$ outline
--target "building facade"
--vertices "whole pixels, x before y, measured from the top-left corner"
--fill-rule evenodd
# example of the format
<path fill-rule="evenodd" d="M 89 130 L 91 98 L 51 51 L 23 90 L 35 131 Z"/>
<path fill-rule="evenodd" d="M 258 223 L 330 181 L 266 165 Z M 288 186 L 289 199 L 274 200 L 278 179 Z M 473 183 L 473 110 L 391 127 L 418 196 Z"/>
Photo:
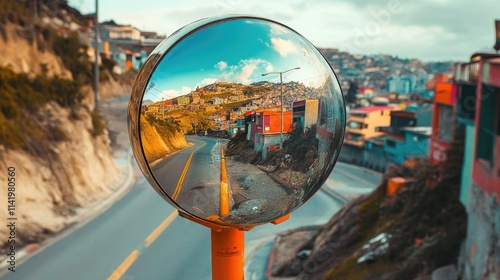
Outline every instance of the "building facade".
<path fill-rule="evenodd" d="M 462 121 L 466 123 L 465 146 L 461 194 L 461 200 L 465 205 L 468 213 L 467 228 L 467 235 L 463 245 L 460 260 L 459 269 L 462 279 L 500 279 L 500 218 L 500 205 L 499 201 L 500 193 L 500 55 L 488 54 L 476 54 L 471 57 L 471 62 L 461 66 L 458 75 L 460 86 L 457 110 Z M 475 104 L 470 101 L 474 98 L 473 90 L 475 86 Z M 470 113 L 474 112 L 475 107 L 474 119 L 470 119 Z"/>

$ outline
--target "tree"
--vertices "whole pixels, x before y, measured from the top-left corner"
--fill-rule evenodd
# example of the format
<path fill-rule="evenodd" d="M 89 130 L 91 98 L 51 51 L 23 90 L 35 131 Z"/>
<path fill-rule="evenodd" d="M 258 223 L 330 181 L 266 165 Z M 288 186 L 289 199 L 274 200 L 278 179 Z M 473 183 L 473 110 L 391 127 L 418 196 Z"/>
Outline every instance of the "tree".
<path fill-rule="evenodd" d="M 356 102 L 356 96 L 358 92 L 358 87 L 357 83 L 353 81 L 349 81 L 349 88 L 345 97 L 345 101 L 349 104 L 352 104 Z"/>

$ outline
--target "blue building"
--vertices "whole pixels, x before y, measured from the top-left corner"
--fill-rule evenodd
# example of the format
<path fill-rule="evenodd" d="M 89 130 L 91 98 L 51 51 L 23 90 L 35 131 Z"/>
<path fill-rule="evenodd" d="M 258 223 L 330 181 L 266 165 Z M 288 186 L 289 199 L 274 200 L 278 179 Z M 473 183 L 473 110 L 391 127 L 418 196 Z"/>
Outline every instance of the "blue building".
<path fill-rule="evenodd" d="M 431 126 L 432 118 L 432 108 L 427 105 L 409 105 L 405 110 L 395 111 L 391 111 L 391 122 L 389 127 L 380 128 L 387 133 L 384 143 L 384 150 L 388 164 L 401 164 L 410 159 L 422 158 L 427 157 L 429 150 L 429 140 L 432 130 Z"/>
<path fill-rule="evenodd" d="M 405 77 L 397 76 L 395 77 L 389 77 L 386 81 L 387 91 L 389 92 L 393 92 L 399 94 L 405 94 L 409 93 L 413 91 L 412 80 L 410 77 Z"/>
<path fill-rule="evenodd" d="M 400 130 L 401 137 L 397 139 L 390 137 L 386 137 L 384 147 L 384 151 L 386 154 L 388 163 L 401 164 L 409 160 L 428 158 L 429 148 L 429 140 L 433 129 L 430 127 L 402 127 Z"/>

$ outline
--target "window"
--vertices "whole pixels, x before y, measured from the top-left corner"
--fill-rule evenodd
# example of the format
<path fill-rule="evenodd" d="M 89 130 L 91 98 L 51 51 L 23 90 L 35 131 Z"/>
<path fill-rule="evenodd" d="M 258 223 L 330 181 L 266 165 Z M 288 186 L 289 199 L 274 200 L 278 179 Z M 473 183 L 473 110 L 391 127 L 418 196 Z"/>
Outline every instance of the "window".
<path fill-rule="evenodd" d="M 361 124 L 359 122 L 353 121 L 349 121 L 348 126 L 350 128 L 356 129 L 360 129 L 361 128 Z"/>
<path fill-rule="evenodd" d="M 358 141 L 363 140 L 363 136 L 359 134 L 353 133 L 347 133 L 346 138 L 348 140 L 354 141 Z"/>
<path fill-rule="evenodd" d="M 438 110 L 438 129 L 437 134 L 438 138 L 449 143 L 450 142 L 451 142 L 453 136 L 452 132 L 453 120 L 454 116 L 453 115 L 453 109 L 451 106 L 443 104 L 438 104 L 437 108 Z"/>
<path fill-rule="evenodd" d="M 387 142 L 386 140 L 387 146 L 392 147 L 394 148 L 396 145 L 395 141 L 391 140 L 387 140 Z"/>
<path fill-rule="evenodd" d="M 470 120 L 474 120 L 475 116 L 476 106 L 476 85 L 462 85 L 459 88 L 459 96 L 457 102 L 457 116 Z"/>
<path fill-rule="evenodd" d="M 495 142 L 495 138 L 500 135 L 500 89 L 487 85 L 483 85 L 480 103 L 479 121 L 478 130 L 478 135 L 476 149 L 476 158 L 484 160 L 489 163 L 490 168 L 493 164 L 493 155 Z"/>
<path fill-rule="evenodd" d="M 352 114 L 351 112 L 351 116 L 355 117 L 364 118 L 366 117 L 366 114 L 364 113 L 357 113 L 353 112 Z"/>

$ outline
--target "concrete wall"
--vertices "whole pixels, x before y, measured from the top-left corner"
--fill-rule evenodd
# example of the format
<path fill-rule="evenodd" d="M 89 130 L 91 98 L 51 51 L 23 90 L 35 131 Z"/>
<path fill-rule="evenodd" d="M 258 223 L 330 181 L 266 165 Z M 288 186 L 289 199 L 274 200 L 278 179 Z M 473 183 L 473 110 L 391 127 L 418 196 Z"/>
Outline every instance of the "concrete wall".
<path fill-rule="evenodd" d="M 365 148 L 363 151 L 363 160 L 360 165 L 371 169 L 374 170 L 381 172 L 385 171 L 386 166 L 387 164 L 386 155 L 384 151 L 384 147 L 380 145 L 369 145 L 369 143 L 365 143 Z"/>
<path fill-rule="evenodd" d="M 406 158 L 406 154 L 403 153 L 404 147 L 405 147 L 405 143 L 397 140 L 396 139 L 392 139 L 386 138 L 385 140 L 384 151 L 386 152 L 387 160 L 390 163 L 400 164 L 405 162 Z M 393 141 L 395 145 L 392 147 L 388 145 L 387 141 Z"/>
<path fill-rule="evenodd" d="M 489 195 L 473 183 L 469 192 L 470 197 L 467 209 L 468 209 L 467 236 L 462 247 L 461 254 L 459 260 L 459 272 L 462 279 L 470 280 L 487 279 L 500 279 L 500 205 L 495 194 Z"/>
<path fill-rule="evenodd" d="M 363 147 L 358 147 L 346 144 L 344 144 L 342 148 L 342 150 L 339 157 L 339 160 L 345 162 L 355 164 L 359 164 L 362 162 L 363 158 Z"/>
<path fill-rule="evenodd" d="M 424 136 L 420 134 L 409 131 L 408 130 L 405 134 L 405 140 L 406 140 L 404 144 L 403 153 L 405 157 L 410 156 L 428 155 L 429 153 L 429 145 L 430 139 L 428 136 Z"/>
<path fill-rule="evenodd" d="M 472 122 L 466 124 L 465 129 L 465 138 L 464 155 L 462 171 L 461 182 L 461 187 L 460 200 L 465 207 L 468 213 L 470 186 L 471 188 L 472 183 L 472 170 L 474 157 L 475 137 L 475 128 Z"/>

